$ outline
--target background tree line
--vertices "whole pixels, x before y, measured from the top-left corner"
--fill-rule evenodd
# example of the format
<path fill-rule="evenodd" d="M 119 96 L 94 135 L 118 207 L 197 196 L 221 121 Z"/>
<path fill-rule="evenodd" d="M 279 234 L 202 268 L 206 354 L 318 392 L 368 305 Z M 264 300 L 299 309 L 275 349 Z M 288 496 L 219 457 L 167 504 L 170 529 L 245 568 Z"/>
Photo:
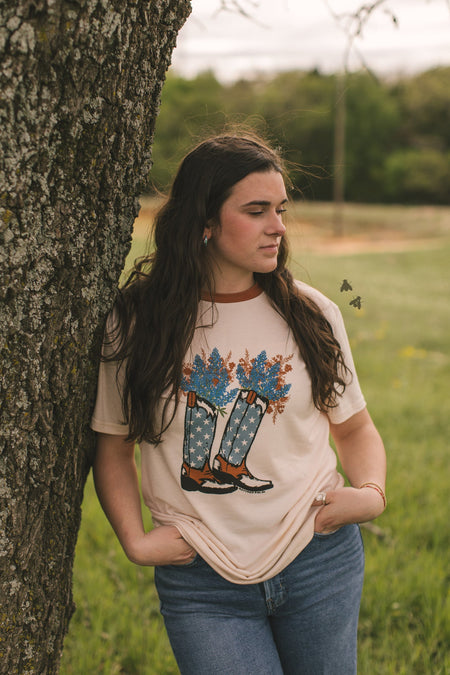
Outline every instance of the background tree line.
<path fill-rule="evenodd" d="M 192 79 L 186 79 L 170 72 L 162 95 L 161 111 L 157 122 L 153 154 L 154 162 L 149 185 L 158 189 L 165 189 L 181 156 L 192 143 L 233 123 L 249 123 L 282 148 L 290 166 L 293 185 L 307 199 L 332 200 L 334 131 L 337 94 L 337 76 L 314 72 L 293 71 L 251 80 L 240 80 L 231 84 L 221 84 L 212 72 L 206 71 Z M 448 204 L 450 191 L 450 127 L 447 120 L 450 107 L 450 67 L 439 67 L 413 76 L 381 80 L 366 72 L 347 74 L 345 84 L 345 197 L 347 201 L 366 202 L 430 204 Z"/>

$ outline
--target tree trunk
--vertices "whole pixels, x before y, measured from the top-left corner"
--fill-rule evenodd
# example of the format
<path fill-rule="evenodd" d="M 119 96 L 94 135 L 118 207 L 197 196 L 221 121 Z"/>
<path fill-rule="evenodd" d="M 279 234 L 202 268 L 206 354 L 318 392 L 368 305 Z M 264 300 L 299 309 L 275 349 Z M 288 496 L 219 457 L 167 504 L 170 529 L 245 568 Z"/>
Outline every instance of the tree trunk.
<path fill-rule="evenodd" d="M 63 641 L 74 608 L 71 591 L 72 564 L 80 518 L 83 488 L 91 460 L 94 438 L 89 428 L 104 319 L 113 302 L 118 279 L 130 244 L 132 225 L 138 209 L 137 197 L 144 188 L 151 165 L 151 146 L 161 89 L 178 31 L 191 10 L 187 0 L 0 0 L 1 155 L 0 160 L 0 268 L 2 276 L 0 307 L 1 390 L 0 449 L 0 673 L 57 673 Z"/>

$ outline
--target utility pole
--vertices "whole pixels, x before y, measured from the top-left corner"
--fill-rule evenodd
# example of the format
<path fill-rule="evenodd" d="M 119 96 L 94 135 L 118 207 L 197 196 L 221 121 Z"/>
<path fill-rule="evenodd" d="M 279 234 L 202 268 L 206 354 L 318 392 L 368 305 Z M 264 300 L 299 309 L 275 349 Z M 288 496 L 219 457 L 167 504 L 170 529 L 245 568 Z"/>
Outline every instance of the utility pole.
<path fill-rule="evenodd" d="M 333 225 L 334 235 L 338 237 L 343 236 L 343 213 L 345 194 L 345 138 L 346 104 L 345 96 L 346 84 L 346 69 L 336 75 L 336 83 L 335 115 L 334 138 L 334 173 L 333 192 L 334 210 Z"/>

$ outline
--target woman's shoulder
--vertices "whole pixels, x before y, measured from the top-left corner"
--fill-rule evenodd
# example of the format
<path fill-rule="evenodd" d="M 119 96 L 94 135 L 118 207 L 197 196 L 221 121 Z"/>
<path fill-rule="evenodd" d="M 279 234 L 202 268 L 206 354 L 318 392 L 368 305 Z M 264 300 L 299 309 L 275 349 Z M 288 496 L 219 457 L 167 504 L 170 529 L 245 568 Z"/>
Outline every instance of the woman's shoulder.
<path fill-rule="evenodd" d="M 329 312 L 334 313 L 338 308 L 336 304 L 330 299 L 320 291 L 313 287 L 299 280 L 294 280 L 295 285 L 301 294 L 307 297 L 313 301 L 319 307 L 321 311 L 325 314 Z"/>
<path fill-rule="evenodd" d="M 119 289 L 113 304 L 109 311 L 106 315 L 104 327 L 103 348 L 104 355 L 115 356 L 120 360 L 127 350 L 127 346 L 135 327 L 137 314 L 133 299 L 127 289 Z"/>

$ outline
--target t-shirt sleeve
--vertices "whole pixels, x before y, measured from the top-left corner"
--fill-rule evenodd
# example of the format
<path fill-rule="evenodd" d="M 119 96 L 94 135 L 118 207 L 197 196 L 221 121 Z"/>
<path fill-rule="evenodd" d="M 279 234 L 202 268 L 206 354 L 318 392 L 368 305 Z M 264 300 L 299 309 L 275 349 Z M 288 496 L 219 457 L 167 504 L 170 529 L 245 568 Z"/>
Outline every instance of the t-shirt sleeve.
<path fill-rule="evenodd" d="M 122 403 L 122 393 L 125 364 L 118 368 L 118 362 L 101 360 L 99 368 L 97 394 L 95 406 L 91 422 L 91 428 L 95 431 L 115 435 L 128 435 L 129 428 L 124 418 Z M 107 355 L 111 348 L 110 343 L 105 339 L 103 347 L 103 355 Z M 106 334 L 108 331 L 108 323 L 107 325 Z"/>
<path fill-rule="evenodd" d="M 332 327 L 334 336 L 338 341 L 342 351 L 345 363 L 350 372 L 343 374 L 343 378 L 346 383 L 346 387 L 343 395 L 337 398 L 337 406 L 328 410 L 328 417 L 330 421 L 335 424 L 342 423 L 358 412 L 362 410 L 366 407 L 366 403 L 360 387 L 354 363 L 348 338 L 345 328 L 343 318 L 338 306 L 331 302 L 326 311 L 324 312 Z"/>

